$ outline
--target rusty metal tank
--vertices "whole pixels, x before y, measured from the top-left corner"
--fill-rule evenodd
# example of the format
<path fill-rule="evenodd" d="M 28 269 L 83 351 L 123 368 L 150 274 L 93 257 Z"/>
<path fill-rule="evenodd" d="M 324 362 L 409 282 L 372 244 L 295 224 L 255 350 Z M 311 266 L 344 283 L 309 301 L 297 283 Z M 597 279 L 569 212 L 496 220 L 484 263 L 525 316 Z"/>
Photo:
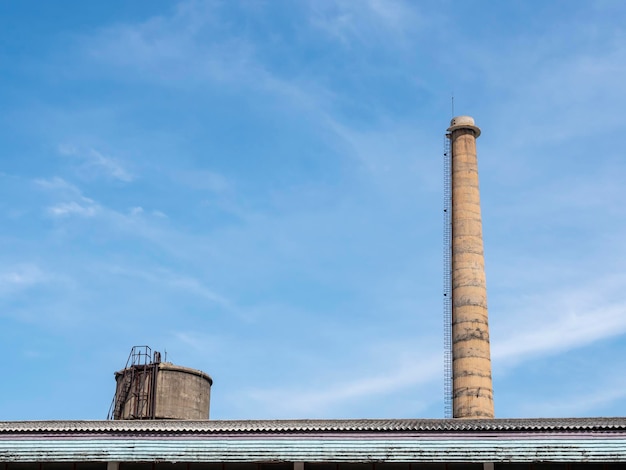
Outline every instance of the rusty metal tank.
<path fill-rule="evenodd" d="M 161 361 L 161 355 L 157 351 L 153 354 L 148 346 L 137 346 L 132 349 L 125 368 L 115 373 L 116 390 L 109 414 L 109 419 L 122 420 L 147 419 L 164 419 L 201 420 L 209 418 L 210 402 L 210 395 L 212 380 L 209 375 L 199 370 L 180 366 Z"/>

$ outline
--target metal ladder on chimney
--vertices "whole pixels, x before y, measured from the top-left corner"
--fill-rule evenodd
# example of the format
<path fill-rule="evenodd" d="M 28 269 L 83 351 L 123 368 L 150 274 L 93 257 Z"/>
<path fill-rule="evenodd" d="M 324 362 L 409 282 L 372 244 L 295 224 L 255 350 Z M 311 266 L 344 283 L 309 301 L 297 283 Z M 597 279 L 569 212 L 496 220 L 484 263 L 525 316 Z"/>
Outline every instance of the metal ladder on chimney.
<path fill-rule="evenodd" d="M 447 133 L 444 137 L 443 172 L 443 282 L 443 313 L 444 345 L 444 418 L 453 418 L 453 385 L 452 330 L 452 294 L 451 283 L 452 217 L 452 194 L 451 189 L 452 169 L 451 136 Z"/>

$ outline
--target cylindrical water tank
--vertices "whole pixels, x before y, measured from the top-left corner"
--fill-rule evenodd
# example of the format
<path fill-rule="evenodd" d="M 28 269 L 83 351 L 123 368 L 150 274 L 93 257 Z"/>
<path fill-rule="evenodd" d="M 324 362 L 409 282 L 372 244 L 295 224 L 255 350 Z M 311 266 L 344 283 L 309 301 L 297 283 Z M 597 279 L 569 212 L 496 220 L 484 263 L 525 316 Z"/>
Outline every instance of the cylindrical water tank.
<path fill-rule="evenodd" d="M 116 383 L 116 390 L 113 419 L 166 419 L 201 420 L 209 418 L 210 400 L 210 395 L 212 380 L 209 375 L 199 370 L 175 365 L 170 363 L 153 362 L 145 365 L 133 365 L 115 373 Z"/>

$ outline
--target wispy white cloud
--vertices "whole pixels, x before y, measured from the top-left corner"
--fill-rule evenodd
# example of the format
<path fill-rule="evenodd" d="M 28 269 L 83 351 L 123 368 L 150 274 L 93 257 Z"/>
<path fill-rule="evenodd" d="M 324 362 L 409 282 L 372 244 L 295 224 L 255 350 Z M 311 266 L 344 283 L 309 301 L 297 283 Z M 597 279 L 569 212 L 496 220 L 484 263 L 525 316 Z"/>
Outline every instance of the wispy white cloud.
<path fill-rule="evenodd" d="M 215 335 L 211 335 L 203 332 L 195 331 L 173 331 L 173 337 L 175 341 L 182 344 L 185 349 L 190 349 L 194 351 L 194 353 L 204 356 L 208 354 L 216 354 L 223 346 L 223 338 Z"/>
<path fill-rule="evenodd" d="M 608 377 L 599 383 L 595 381 L 593 390 L 586 392 L 577 391 L 576 393 L 559 393 L 559 400 L 544 400 L 537 398 L 531 403 L 525 403 L 520 406 L 520 412 L 525 415 L 532 416 L 583 416 L 595 410 L 604 408 L 618 402 L 622 402 L 626 397 L 626 383 L 622 376 L 616 377 L 608 373 Z"/>
<path fill-rule="evenodd" d="M 49 280 L 50 276 L 43 271 L 38 265 L 26 263 L 17 265 L 11 268 L 0 272 L 0 292 L 6 294 L 27 289 L 34 286 L 45 282 Z"/>
<path fill-rule="evenodd" d="M 130 73 L 142 80 L 168 85 L 176 89 L 197 88 L 211 82 L 242 90 L 259 90 L 278 96 L 288 107 L 317 108 L 317 101 L 324 96 L 323 89 L 318 89 L 314 97 L 310 90 L 304 91 L 301 83 L 277 75 L 258 57 L 257 44 L 241 35 L 232 35 L 225 29 L 227 22 L 222 21 L 216 3 L 181 2 L 172 16 L 157 16 L 138 24 L 125 24 L 112 26 L 85 40 L 89 56 L 98 63 L 107 65 L 107 70 L 119 68 L 126 75 Z M 226 189 L 230 185 L 223 176 L 206 170 L 204 180 L 187 172 L 178 172 L 176 177 L 189 180 L 190 184 L 218 191 Z"/>
<path fill-rule="evenodd" d="M 441 358 L 438 354 L 431 355 L 424 353 L 418 357 L 414 357 L 409 360 L 402 358 L 386 372 L 371 372 L 364 376 L 330 382 L 325 380 L 323 386 L 309 385 L 305 387 L 286 387 L 282 384 L 281 388 L 271 389 L 264 389 L 254 388 L 243 391 L 248 399 L 260 404 L 261 409 L 269 409 L 281 416 L 322 416 L 330 414 L 356 401 L 370 399 L 396 393 L 402 390 L 418 388 L 439 379 L 441 372 Z M 393 358 L 387 357 L 387 363 L 393 363 Z"/>
<path fill-rule="evenodd" d="M 310 21 L 313 27 L 324 32 L 345 46 L 369 44 L 376 42 L 382 47 L 389 46 L 391 42 L 396 47 L 400 44 L 406 43 L 406 36 L 411 30 L 415 30 L 424 26 L 424 22 L 416 10 L 415 5 L 401 0 L 390 0 L 386 1 L 374 0 L 368 0 L 356 3 L 351 1 L 341 0 L 335 0 L 328 2 L 311 1 L 307 4 L 310 10 Z"/>
<path fill-rule="evenodd" d="M 544 295 L 517 299 L 520 307 L 514 311 L 499 312 L 500 317 L 510 317 L 504 326 L 500 320 L 497 327 L 492 329 L 492 355 L 495 369 L 502 378 L 506 370 L 543 357 L 556 355 L 584 347 L 599 341 L 626 334 L 626 302 L 619 300 L 621 292 L 626 291 L 626 280 L 622 275 L 591 282 L 584 286 L 571 287 Z M 419 357 L 400 360 L 385 372 L 345 380 L 325 381 L 323 387 L 295 387 L 282 384 L 281 388 L 253 388 L 242 391 L 249 400 L 260 405 L 262 409 L 271 409 L 280 416 L 325 416 L 355 402 L 436 384 L 441 381 L 442 359 L 438 353 L 424 354 Z M 552 416 L 581 413 L 619 399 L 625 393 L 618 386 L 581 398 L 573 398 L 554 408 L 550 405 L 536 401 L 531 414 Z M 435 395 L 424 407 L 437 400 Z"/>
<path fill-rule="evenodd" d="M 230 307 L 230 302 L 222 296 L 206 286 L 197 279 L 187 276 L 172 276 L 168 282 L 170 286 L 201 297 L 225 307 Z"/>
<path fill-rule="evenodd" d="M 144 213 L 144 209 L 143 208 L 139 206 L 134 206 L 136 207 L 132 207 L 129 211 L 129 213 L 131 216 L 135 216 L 140 215 Z"/>
<path fill-rule="evenodd" d="M 500 319 L 491 325 L 496 327 L 492 334 L 493 341 L 492 345 L 494 361 L 497 366 L 511 365 L 546 355 L 552 355 L 589 345 L 598 341 L 626 334 L 626 302 L 621 294 L 626 290 L 626 276 L 616 275 L 574 286 L 563 287 L 557 291 L 545 292 L 539 295 L 529 295 L 517 298 L 517 306 L 500 313 Z"/>
<path fill-rule="evenodd" d="M 50 190 L 56 190 L 63 191 L 70 194 L 80 194 L 80 192 L 76 186 L 59 177 L 52 177 L 50 178 L 43 178 L 35 179 L 34 182 L 39 187 Z"/>
<path fill-rule="evenodd" d="M 229 300 L 212 289 L 200 280 L 192 276 L 179 274 L 167 269 L 161 268 L 155 268 L 154 270 L 140 269 L 136 269 L 119 265 L 105 267 L 111 272 L 116 274 L 140 279 L 165 287 L 185 293 L 195 295 L 227 309 L 233 309 L 232 303 Z"/>
<path fill-rule="evenodd" d="M 626 42 L 618 14 L 613 21 L 604 21 L 599 28 L 591 8 L 579 8 L 567 15 L 559 16 L 542 33 L 524 28 L 510 35 L 502 36 L 497 44 L 485 44 L 487 36 L 465 36 L 461 42 L 456 35 L 449 35 L 447 41 L 457 41 L 447 45 L 457 53 L 441 56 L 447 68 L 455 71 L 455 83 L 470 83 L 493 97 L 482 104 L 476 102 L 476 108 L 483 109 L 484 116 L 489 119 L 489 131 L 500 150 L 507 149 L 507 153 L 515 152 L 515 158 L 536 162 L 532 155 L 516 150 L 532 148 L 532 152 L 538 152 L 538 145 L 566 142 L 571 139 L 579 140 L 584 137 L 594 138 L 621 127 L 621 110 L 626 104 L 626 92 L 621 85 L 626 74 Z M 548 158 L 555 161 L 563 156 L 557 154 Z M 502 166 L 509 165 L 510 157 Z"/>
<path fill-rule="evenodd" d="M 97 212 L 97 206 L 93 204 L 87 205 L 73 201 L 66 203 L 61 203 L 48 207 L 47 212 L 54 217 L 62 217 L 75 215 L 85 217 L 93 217 Z"/>
<path fill-rule="evenodd" d="M 327 125 L 332 129 L 341 145 L 344 154 L 356 160 L 361 168 L 378 188 L 391 194 L 397 193 L 406 200 L 408 191 L 426 192 L 431 193 L 438 191 L 440 185 L 439 178 L 441 170 L 438 162 L 434 159 L 419 158 L 416 154 L 416 148 L 421 155 L 436 155 L 441 151 L 439 147 L 432 144 L 432 139 L 427 139 L 419 129 L 415 129 L 406 123 L 396 122 L 378 128 L 366 130 L 355 129 L 334 119 L 327 119 Z"/>
<path fill-rule="evenodd" d="M 111 66 L 133 71 L 139 76 L 164 83 L 170 83 L 178 87 L 190 83 L 211 79 L 222 81 L 245 77 L 245 71 L 248 67 L 248 58 L 254 46 L 241 37 L 228 39 L 226 34 L 220 42 L 213 39 L 212 32 L 224 32 L 226 24 L 220 21 L 216 12 L 216 2 L 180 2 L 173 14 L 156 16 L 137 24 L 118 24 L 104 29 L 95 37 L 90 37 L 84 44 L 87 53 L 95 60 L 107 63 Z"/>
<path fill-rule="evenodd" d="M 82 150 L 72 145 L 67 144 L 63 144 L 59 146 L 58 150 L 61 155 L 76 157 L 82 162 L 79 168 L 80 173 L 91 176 L 98 173 L 125 182 L 129 182 L 133 181 L 134 177 L 117 159 L 107 156 L 92 148 Z"/>
<path fill-rule="evenodd" d="M 153 244 L 171 255 L 183 258 L 194 258 L 193 253 L 202 253 L 210 251 L 201 236 L 190 234 L 174 226 L 169 226 L 167 214 L 155 209 L 149 212 L 153 217 L 145 217 L 146 210 L 141 206 L 134 206 L 129 209 L 119 210 L 85 196 L 80 188 L 62 178 L 54 177 L 53 178 L 33 180 L 36 186 L 49 192 L 58 202 L 47 205 L 44 213 L 59 219 L 68 218 L 72 216 L 86 218 L 97 223 L 101 234 L 123 234 L 131 239 L 140 239 Z M 193 246 L 193 250 L 188 247 Z"/>
<path fill-rule="evenodd" d="M 59 197 L 66 200 L 47 207 L 46 212 L 53 217 L 66 217 L 71 216 L 92 217 L 102 210 L 101 206 L 91 199 L 84 196 L 80 190 L 74 185 L 59 177 L 55 177 L 50 179 L 39 179 L 35 180 L 35 184 L 42 188 L 55 193 Z"/>

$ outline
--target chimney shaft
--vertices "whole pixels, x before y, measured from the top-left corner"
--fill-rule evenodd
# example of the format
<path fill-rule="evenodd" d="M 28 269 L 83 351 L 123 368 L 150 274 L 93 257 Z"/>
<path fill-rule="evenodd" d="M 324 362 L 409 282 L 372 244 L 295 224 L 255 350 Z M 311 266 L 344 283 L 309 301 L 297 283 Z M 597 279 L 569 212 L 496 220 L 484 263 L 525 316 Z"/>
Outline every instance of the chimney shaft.
<path fill-rule="evenodd" d="M 453 418 L 494 418 L 486 287 L 476 145 L 476 139 L 480 134 L 480 129 L 474 125 L 474 120 L 467 116 L 460 116 L 452 119 L 448 132 L 451 140 L 452 248 L 451 284 L 452 288 L 452 340 Z"/>

